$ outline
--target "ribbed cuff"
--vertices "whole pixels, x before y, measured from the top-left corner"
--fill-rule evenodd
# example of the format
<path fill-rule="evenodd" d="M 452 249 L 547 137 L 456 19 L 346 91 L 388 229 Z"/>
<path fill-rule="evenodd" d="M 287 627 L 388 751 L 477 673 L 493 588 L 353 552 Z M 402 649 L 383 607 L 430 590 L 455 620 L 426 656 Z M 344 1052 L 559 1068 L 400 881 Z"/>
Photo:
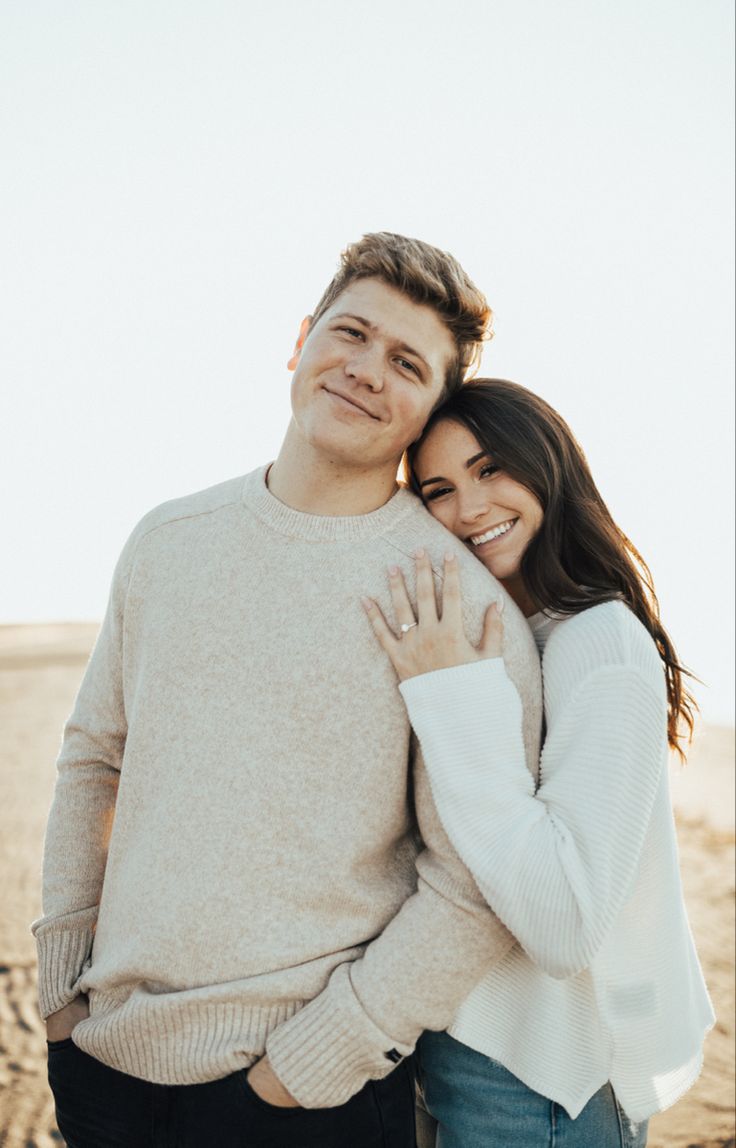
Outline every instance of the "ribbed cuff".
<path fill-rule="evenodd" d="M 477 799 L 493 802 L 496 817 L 504 810 L 516 809 L 519 792 L 533 793 L 535 782 L 532 772 L 526 768 L 523 735 L 523 711 L 517 688 L 509 678 L 502 658 L 493 658 L 435 671 L 408 679 L 399 685 L 412 725 L 419 739 L 440 816 L 445 820 L 450 803 L 466 819 L 470 793 Z"/>
<path fill-rule="evenodd" d="M 497 657 L 433 671 L 407 679 L 400 684 L 399 688 L 407 707 L 411 723 L 424 748 L 450 736 L 457 741 L 457 753 L 463 753 L 467 741 L 477 737 L 479 746 L 485 744 L 494 749 L 503 747 L 503 751 L 495 755 L 505 759 L 511 744 L 522 747 L 523 711 L 518 691 L 508 675 L 503 658 Z"/>
<path fill-rule="evenodd" d="M 370 1080 L 382 1079 L 393 1070 L 398 1060 L 412 1053 L 412 1047 L 395 1042 L 374 1024 L 364 1011 L 353 989 L 350 974 L 350 963 L 337 966 L 324 991 L 289 1020 L 273 1031 L 267 1040 L 266 1049 L 272 1067 L 281 1082 L 296 1100 L 305 1108 L 331 1107 L 345 1103 Z"/>
<path fill-rule="evenodd" d="M 501 690 L 516 697 L 519 710 L 518 694 L 509 678 L 503 658 L 499 656 L 428 672 L 408 678 L 399 684 L 399 689 L 412 715 L 416 715 L 418 723 L 430 722 L 433 728 L 439 717 L 454 718 L 456 711 L 447 705 L 448 694 L 452 699 L 453 703 L 470 695 L 473 700 L 480 703 L 479 712 L 486 721 L 489 704 Z M 463 710 L 469 710 L 467 703 Z"/>
<path fill-rule="evenodd" d="M 96 907 L 63 920 L 33 925 L 38 950 L 38 993 L 40 1014 L 44 1020 L 53 1013 L 58 1011 L 78 996 L 80 992 L 76 986 L 92 948 L 97 911 Z"/>

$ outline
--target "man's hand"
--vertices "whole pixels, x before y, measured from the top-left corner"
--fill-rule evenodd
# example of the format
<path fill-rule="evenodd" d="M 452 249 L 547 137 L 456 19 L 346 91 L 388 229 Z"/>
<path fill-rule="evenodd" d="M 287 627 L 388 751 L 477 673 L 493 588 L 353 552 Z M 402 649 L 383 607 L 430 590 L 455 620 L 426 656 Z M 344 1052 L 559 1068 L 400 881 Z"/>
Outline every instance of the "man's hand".
<path fill-rule="evenodd" d="M 275 1074 L 266 1056 L 264 1056 L 251 1067 L 247 1074 L 247 1079 L 251 1087 L 258 1097 L 271 1105 L 278 1107 L 299 1107 L 298 1103 L 285 1088 Z"/>
<path fill-rule="evenodd" d="M 88 996 L 82 994 L 61 1009 L 46 1018 L 46 1032 L 48 1041 L 56 1041 L 68 1038 L 78 1023 L 89 1016 Z"/>

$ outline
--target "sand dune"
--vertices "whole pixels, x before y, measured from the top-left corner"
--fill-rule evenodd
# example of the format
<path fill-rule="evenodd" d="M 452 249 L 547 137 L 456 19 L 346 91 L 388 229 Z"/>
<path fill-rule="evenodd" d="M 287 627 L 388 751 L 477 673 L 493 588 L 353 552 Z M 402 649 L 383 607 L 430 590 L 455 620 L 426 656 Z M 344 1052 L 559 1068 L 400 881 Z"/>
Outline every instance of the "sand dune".
<path fill-rule="evenodd" d="M 40 912 L 39 885 L 42 839 L 54 778 L 53 766 L 64 720 L 68 713 L 97 628 L 93 625 L 0 626 L 0 1147 L 5 1148 L 45 1148 L 63 1143 L 54 1125 L 52 1101 L 46 1085 L 44 1033 L 36 1008 L 34 946 L 27 923 Z M 734 1125 L 734 856 L 733 731 L 711 727 L 700 731 L 687 771 L 673 778 L 684 880 L 693 929 L 719 1020 L 707 1043 L 705 1069 L 693 1090 L 673 1109 L 652 1121 L 649 1148 L 736 1148 Z"/>

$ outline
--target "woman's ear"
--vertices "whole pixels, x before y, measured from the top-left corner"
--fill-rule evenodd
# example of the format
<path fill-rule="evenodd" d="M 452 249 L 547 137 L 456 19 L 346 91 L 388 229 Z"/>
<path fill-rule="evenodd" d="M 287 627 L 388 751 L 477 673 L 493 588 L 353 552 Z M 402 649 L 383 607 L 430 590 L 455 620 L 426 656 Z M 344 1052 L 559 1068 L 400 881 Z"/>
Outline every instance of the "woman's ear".
<path fill-rule="evenodd" d="M 312 317 L 307 315 L 301 322 L 298 336 L 293 353 L 287 363 L 288 370 L 295 370 L 299 360 L 302 348 L 310 329 Z"/>

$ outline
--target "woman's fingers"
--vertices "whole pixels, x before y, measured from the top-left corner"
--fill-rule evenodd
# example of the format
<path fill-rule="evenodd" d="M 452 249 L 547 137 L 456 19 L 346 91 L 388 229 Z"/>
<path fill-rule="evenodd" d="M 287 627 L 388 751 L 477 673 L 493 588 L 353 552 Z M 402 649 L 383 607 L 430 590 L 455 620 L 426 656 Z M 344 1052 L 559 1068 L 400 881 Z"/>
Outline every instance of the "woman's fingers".
<path fill-rule="evenodd" d="M 389 570 L 389 579 L 390 589 L 395 615 L 399 628 L 403 625 L 410 625 L 416 621 L 414 610 L 409 599 L 403 575 L 398 566 L 391 566 Z"/>
<path fill-rule="evenodd" d="M 499 598 L 489 606 L 486 612 L 482 637 L 478 649 L 484 658 L 493 658 L 502 656 L 504 630 L 502 618 L 504 603 L 503 598 Z"/>
<path fill-rule="evenodd" d="M 420 549 L 415 552 L 417 608 L 419 622 L 436 622 L 438 618 L 438 610 L 435 592 L 434 579 L 432 567 L 429 557 L 424 549 Z"/>
<path fill-rule="evenodd" d="M 453 627 L 463 628 L 461 588 L 459 566 L 456 557 L 452 552 L 448 551 L 445 555 L 444 568 L 444 578 L 442 598 L 442 621 Z"/>
<path fill-rule="evenodd" d="M 380 644 L 389 657 L 396 669 L 395 652 L 399 643 L 394 633 L 388 625 L 379 606 L 371 598 L 363 597 L 361 600 L 366 613 L 371 623 L 374 632 Z"/>
<path fill-rule="evenodd" d="M 364 597 L 362 602 L 378 641 L 389 658 L 400 681 L 422 674 L 453 667 L 501 655 L 504 632 L 497 603 L 487 610 L 481 643 L 477 646 L 468 640 L 463 625 L 459 564 L 452 553 L 445 554 L 445 577 L 441 620 L 436 619 L 438 608 L 430 559 L 423 550 L 416 553 L 417 597 L 417 619 L 407 593 L 404 577 L 397 566 L 389 569 L 390 589 L 394 613 L 399 632 L 395 632 L 374 600 Z"/>

